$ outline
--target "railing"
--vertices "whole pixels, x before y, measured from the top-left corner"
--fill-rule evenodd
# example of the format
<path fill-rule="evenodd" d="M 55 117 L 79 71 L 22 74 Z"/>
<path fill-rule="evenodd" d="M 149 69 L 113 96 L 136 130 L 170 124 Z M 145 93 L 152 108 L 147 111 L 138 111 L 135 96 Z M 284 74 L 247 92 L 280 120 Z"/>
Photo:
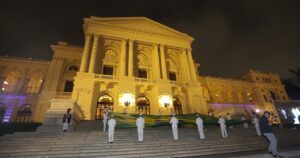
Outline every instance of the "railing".
<path fill-rule="evenodd" d="M 107 80 L 119 80 L 119 77 L 118 76 L 108 75 L 96 74 L 95 77 L 96 78 Z"/>
<path fill-rule="evenodd" d="M 32 93 L 22 92 L 8 91 L 0 91 L 0 94 L 3 95 L 12 95 L 27 96 L 37 96 L 41 93 Z"/>
<path fill-rule="evenodd" d="M 135 81 L 138 82 L 151 82 L 152 83 L 154 81 L 146 78 L 135 78 Z"/>

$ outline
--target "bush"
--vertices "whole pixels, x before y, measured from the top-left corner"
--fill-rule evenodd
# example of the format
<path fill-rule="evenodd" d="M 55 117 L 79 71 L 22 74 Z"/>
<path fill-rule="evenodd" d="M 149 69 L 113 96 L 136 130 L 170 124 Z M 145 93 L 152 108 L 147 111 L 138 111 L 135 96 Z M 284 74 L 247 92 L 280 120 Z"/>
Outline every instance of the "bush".
<path fill-rule="evenodd" d="M 0 123 L 0 136 L 3 136 L 5 134 L 11 134 L 15 132 L 26 132 L 35 131 L 37 127 L 41 125 L 41 123 L 36 123 L 32 122 L 30 123 Z"/>

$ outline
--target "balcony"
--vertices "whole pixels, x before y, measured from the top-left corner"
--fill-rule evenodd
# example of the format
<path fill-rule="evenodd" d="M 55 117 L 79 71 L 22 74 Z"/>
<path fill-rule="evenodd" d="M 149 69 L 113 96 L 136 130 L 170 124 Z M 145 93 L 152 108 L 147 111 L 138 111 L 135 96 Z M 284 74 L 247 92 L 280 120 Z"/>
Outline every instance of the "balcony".
<path fill-rule="evenodd" d="M 119 77 L 118 76 L 108 75 L 99 74 L 95 74 L 95 78 L 103 80 L 119 80 Z"/>
<path fill-rule="evenodd" d="M 56 94 L 55 98 L 58 99 L 70 99 L 71 97 L 72 92 L 56 92 Z"/>

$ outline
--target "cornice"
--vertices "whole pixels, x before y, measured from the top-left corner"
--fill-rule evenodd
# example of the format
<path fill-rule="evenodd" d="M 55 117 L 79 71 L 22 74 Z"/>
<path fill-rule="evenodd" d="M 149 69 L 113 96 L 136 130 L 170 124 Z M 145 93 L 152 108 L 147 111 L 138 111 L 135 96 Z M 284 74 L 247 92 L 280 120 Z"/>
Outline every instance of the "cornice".
<path fill-rule="evenodd" d="M 104 18 L 93 17 L 89 18 L 86 18 L 84 19 L 85 25 L 85 27 L 87 27 L 86 25 L 91 25 L 108 27 L 109 28 L 119 30 L 125 30 L 137 33 L 142 33 L 147 35 L 158 36 L 165 38 L 172 39 L 182 40 L 187 42 L 191 43 L 194 39 L 186 34 L 179 32 L 173 29 L 154 21 L 145 17 L 136 17 L 116 18 Z M 132 22 L 132 20 L 134 20 L 137 22 L 148 22 L 154 24 L 159 27 L 163 29 L 165 29 L 172 32 L 177 35 L 177 36 L 173 36 L 157 33 L 150 32 L 133 28 L 111 24 L 105 21 L 125 21 Z M 101 20 L 102 21 L 97 21 L 97 20 Z M 180 36 L 182 37 L 178 37 L 178 36 Z"/>

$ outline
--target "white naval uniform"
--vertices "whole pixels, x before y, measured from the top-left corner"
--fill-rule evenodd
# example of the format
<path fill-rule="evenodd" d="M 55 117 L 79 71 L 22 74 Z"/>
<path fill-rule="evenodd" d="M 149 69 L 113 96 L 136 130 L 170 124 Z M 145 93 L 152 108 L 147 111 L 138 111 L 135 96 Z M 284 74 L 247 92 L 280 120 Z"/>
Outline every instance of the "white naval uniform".
<path fill-rule="evenodd" d="M 174 116 L 173 116 L 170 121 L 171 127 L 172 125 L 173 138 L 174 140 L 178 140 L 178 127 L 177 129 L 178 125 L 178 119 Z"/>
<path fill-rule="evenodd" d="M 108 137 L 109 141 L 107 142 L 114 142 L 114 132 L 116 124 L 116 120 L 114 118 L 110 118 L 108 121 Z"/>
<path fill-rule="evenodd" d="M 138 135 L 138 139 L 139 143 L 141 141 L 143 141 L 143 136 L 144 126 L 144 122 L 145 122 L 143 117 L 139 117 L 136 119 L 136 123 Z"/>
<path fill-rule="evenodd" d="M 220 117 L 218 121 L 218 122 L 220 125 L 221 133 L 223 138 L 228 138 L 228 136 L 226 128 L 225 119 L 222 117 Z"/>
<path fill-rule="evenodd" d="M 107 114 L 105 111 L 103 114 L 103 132 L 107 131 L 106 130 L 107 120 L 108 119 Z"/>
<path fill-rule="evenodd" d="M 201 117 L 197 117 L 196 121 L 196 125 L 197 125 L 200 138 L 201 139 L 205 139 L 203 128 L 203 121 Z"/>
<path fill-rule="evenodd" d="M 259 119 L 256 117 L 254 117 L 253 122 L 255 126 L 256 132 L 258 136 L 261 136 L 261 133 L 259 125 Z"/>
<path fill-rule="evenodd" d="M 243 124 L 244 128 L 248 128 L 248 122 L 244 122 Z M 243 121 L 247 121 L 246 120 L 244 116 L 241 116 L 241 120 Z"/>

